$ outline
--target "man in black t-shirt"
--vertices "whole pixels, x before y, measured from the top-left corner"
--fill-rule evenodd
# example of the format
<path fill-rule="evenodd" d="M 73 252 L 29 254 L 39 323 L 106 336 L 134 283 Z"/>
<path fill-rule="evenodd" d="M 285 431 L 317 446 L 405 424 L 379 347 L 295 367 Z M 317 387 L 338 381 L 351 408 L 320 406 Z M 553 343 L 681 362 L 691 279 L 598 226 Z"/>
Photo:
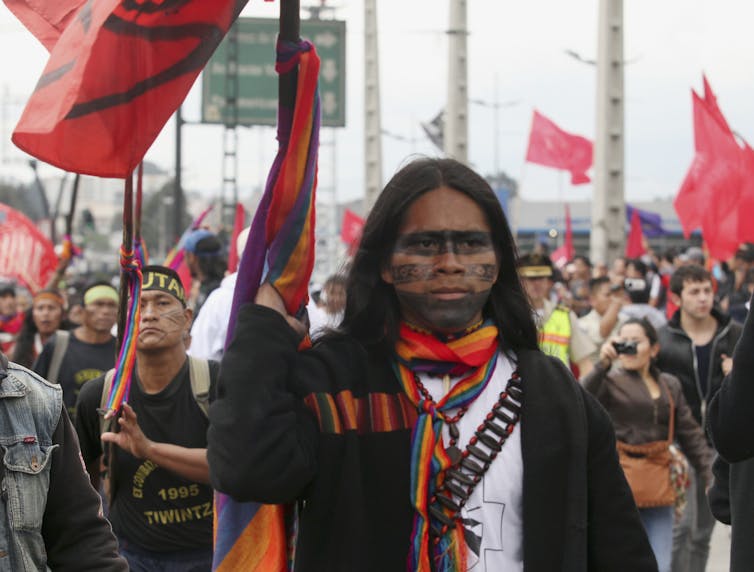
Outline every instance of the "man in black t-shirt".
<path fill-rule="evenodd" d="M 123 555 L 133 570 L 170 569 L 201 572 L 211 570 L 213 505 L 206 456 L 206 435 L 208 420 L 192 388 L 189 362 L 185 352 L 185 338 L 189 332 L 192 314 L 185 304 L 185 294 L 178 275 L 166 267 L 150 266 L 143 269 L 143 285 L 136 365 L 127 404 L 123 406 L 118 432 L 102 433 L 102 441 L 115 444 L 108 462 L 110 473 L 110 518 Z M 97 410 L 101 405 L 105 377 L 101 377 L 85 385 L 78 398 L 76 421 L 83 456 L 95 487 L 99 484 L 99 465 L 104 451 L 100 436 L 100 417 Z M 218 363 L 209 362 L 209 377 L 212 382 L 217 377 Z"/>
<path fill-rule="evenodd" d="M 33 369 L 36 373 L 54 383 L 59 383 L 63 391 L 64 404 L 73 417 L 77 397 L 84 383 L 96 378 L 114 366 L 116 355 L 115 339 L 111 333 L 117 318 L 118 304 L 118 294 L 114 287 L 105 282 L 99 282 L 88 286 L 84 293 L 84 316 L 82 325 L 70 332 L 58 332 L 50 339 L 33 365 Z M 64 353 L 56 358 L 55 348 L 60 344 L 68 344 L 63 348 L 58 349 Z M 67 336 L 65 342 L 61 336 Z"/>

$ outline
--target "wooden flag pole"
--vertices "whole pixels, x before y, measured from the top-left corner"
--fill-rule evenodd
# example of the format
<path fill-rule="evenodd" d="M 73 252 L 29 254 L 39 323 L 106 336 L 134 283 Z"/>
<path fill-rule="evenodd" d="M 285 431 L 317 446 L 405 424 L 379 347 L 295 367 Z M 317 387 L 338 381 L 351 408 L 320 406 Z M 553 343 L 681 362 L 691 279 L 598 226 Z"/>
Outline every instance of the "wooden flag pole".
<path fill-rule="evenodd" d="M 73 222 L 74 222 L 77 198 L 80 180 L 80 174 L 76 173 L 74 179 L 71 197 L 69 210 L 66 215 L 65 224 L 65 234 L 72 238 L 73 232 Z"/>
<path fill-rule="evenodd" d="M 137 188 L 135 202 L 134 227 L 134 244 L 139 246 L 141 249 L 141 229 L 142 207 L 142 196 L 143 166 L 143 162 L 140 162 L 137 169 Z"/>
<path fill-rule="evenodd" d="M 280 16 L 279 31 L 280 39 L 284 41 L 295 42 L 299 41 L 300 37 L 300 0 L 280 0 Z M 293 109 L 296 100 L 297 70 L 294 70 L 289 73 L 283 74 L 279 74 L 279 108 Z"/>
<path fill-rule="evenodd" d="M 131 252 L 133 249 L 133 231 L 134 227 L 133 206 L 133 177 L 131 173 L 125 180 L 123 208 L 123 230 L 121 252 Z M 125 331 L 126 321 L 128 310 L 129 285 L 128 272 L 125 268 L 121 267 L 120 274 L 119 304 L 118 319 L 118 330 L 116 350 L 116 356 L 119 355 L 122 344 Z M 122 260 L 122 253 L 118 258 Z"/>

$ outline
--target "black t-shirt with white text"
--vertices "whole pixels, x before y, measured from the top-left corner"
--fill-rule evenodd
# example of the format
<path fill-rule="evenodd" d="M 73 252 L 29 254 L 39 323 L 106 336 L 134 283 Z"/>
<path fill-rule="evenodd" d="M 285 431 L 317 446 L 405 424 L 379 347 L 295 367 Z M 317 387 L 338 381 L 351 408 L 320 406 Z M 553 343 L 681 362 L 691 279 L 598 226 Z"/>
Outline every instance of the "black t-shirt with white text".
<path fill-rule="evenodd" d="M 84 383 L 102 376 L 105 372 L 114 367 L 116 357 L 115 340 L 114 336 L 105 343 L 93 344 L 79 340 L 71 331 L 67 348 L 60 365 L 58 379 L 47 379 L 53 383 L 59 383 L 63 391 L 63 400 L 70 415 L 73 419 L 77 397 Z M 55 335 L 44 347 L 33 367 L 34 371 L 46 379 L 57 338 Z"/>
<path fill-rule="evenodd" d="M 143 549 L 156 552 L 173 552 L 187 549 L 212 548 L 213 503 L 212 490 L 208 485 L 192 481 L 160 467 L 154 461 L 138 459 L 114 445 L 114 459 L 110 459 L 110 469 L 114 476 L 116 489 L 109 516 L 116 535 Z M 135 369 L 128 401 L 135 411 L 139 425 L 146 437 L 156 442 L 173 444 L 189 448 L 207 448 L 206 434 L 209 423 L 192 394 L 187 360 L 175 378 L 158 394 L 147 394 L 142 390 Z M 100 438 L 100 417 L 96 409 L 100 407 L 104 376 L 85 385 L 80 394 L 77 408 L 76 427 L 84 460 L 88 465 L 103 454 Z M 210 361 L 211 395 L 220 365 Z"/>

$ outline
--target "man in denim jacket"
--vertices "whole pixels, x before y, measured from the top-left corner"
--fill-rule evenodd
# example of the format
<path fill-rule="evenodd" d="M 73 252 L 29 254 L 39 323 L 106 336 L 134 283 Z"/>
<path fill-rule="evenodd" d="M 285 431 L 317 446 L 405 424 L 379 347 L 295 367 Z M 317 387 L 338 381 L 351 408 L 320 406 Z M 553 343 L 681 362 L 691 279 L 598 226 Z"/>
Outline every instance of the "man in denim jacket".
<path fill-rule="evenodd" d="M 0 572 L 10 572 L 50 570 L 61 571 L 124 571 L 128 569 L 126 562 L 118 556 L 116 541 L 109 524 L 102 515 L 99 497 L 91 486 L 82 461 L 75 432 L 63 406 L 61 389 L 19 365 L 11 363 L 0 352 L 0 443 L 3 459 L 0 469 L 0 480 L 2 488 L 0 507 Z"/>

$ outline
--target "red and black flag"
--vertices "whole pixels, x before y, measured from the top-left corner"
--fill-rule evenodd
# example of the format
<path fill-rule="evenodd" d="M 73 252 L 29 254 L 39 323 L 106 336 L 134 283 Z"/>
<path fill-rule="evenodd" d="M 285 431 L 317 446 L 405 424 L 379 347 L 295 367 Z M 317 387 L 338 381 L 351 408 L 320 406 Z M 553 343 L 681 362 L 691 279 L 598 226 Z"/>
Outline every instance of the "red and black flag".
<path fill-rule="evenodd" d="M 68 171 L 97 176 L 123 178 L 134 170 L 170 116 L 181 103 L 198 75 L 248 0 L 86 0 L 70 19 L 52 48 L 50 58 L 13 134 L 14 143 L 29 154 Z M 48 3 L 38 2 L 33 5 L 44 12 Z"/>

